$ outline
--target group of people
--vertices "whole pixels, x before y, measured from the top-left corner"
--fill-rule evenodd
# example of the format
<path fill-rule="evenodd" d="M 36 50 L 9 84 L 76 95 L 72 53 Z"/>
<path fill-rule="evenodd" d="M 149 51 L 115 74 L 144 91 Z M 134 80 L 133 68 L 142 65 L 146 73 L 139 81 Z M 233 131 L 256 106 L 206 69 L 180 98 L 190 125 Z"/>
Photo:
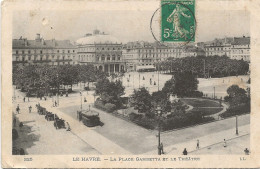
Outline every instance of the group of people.
<path fill-rule="evenodd" d="M 19 114 L 20 114 L 20 108 L 19 103 L 16 108 L 16 113 Z M 32 106 L 31 105 L 27 108 L 29 109 L 29 113 L 33 112 L 32 111 Z"/>

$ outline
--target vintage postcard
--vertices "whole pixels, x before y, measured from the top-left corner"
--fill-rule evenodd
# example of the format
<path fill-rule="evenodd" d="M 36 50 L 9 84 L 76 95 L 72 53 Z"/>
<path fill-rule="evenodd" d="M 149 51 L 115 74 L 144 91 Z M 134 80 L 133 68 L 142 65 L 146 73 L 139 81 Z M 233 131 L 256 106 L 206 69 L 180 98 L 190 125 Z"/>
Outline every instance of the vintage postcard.
<path fill-rule="evenodd" d="M 53 1 L 43 0 L 7 0 L 2 2 L 1 54 L 2 58 L 2 148 L 2 168 L 9 168 L 217 168 L 260 168 L 260 127 L 259 123 L 260 99 L 259 87 L 260 23 L 260 2 L 256 0 L 134 0 L 90 0 L 57 0 Z"/>

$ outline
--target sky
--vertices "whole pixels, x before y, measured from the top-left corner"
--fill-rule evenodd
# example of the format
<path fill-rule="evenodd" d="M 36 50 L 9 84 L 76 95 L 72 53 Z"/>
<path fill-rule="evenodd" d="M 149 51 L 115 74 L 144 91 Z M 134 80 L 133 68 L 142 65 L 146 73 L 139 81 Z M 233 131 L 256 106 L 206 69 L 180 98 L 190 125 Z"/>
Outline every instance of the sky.
<path fill-rule="evenodd" d="M 40 33 L 44 39 L 67 39 L 74 41 L 88 33 L 92 33 L 93 29 L 98 29 L 101 31 L 112 35 L 124 43 L 131 41 L 147 41 L 151 42 L 155 41 L 151 33 L 150 27 L 150 23 L 154 10 L 128 10 L 93 11 L 89 10 L 79 11 L 64 11 L 60 10 L 52 11 L 15 11 L 13 14 L 13 38 L 20 38 L 21 36 L 28 39 L 35 39 L 36 33 Z M 209 41 L 216 38 L 246 36 L 250 36 L 250 16 L 248 11 L 226 11 L 200 11 L 196 13 L 197 28 L 196 33 L 196 42 Z M 155 14 L 152 26 L 156 38 L 159 38 L 159 33 L 160 29 L 159 18 L 160 12 L 155 13 Z"/>

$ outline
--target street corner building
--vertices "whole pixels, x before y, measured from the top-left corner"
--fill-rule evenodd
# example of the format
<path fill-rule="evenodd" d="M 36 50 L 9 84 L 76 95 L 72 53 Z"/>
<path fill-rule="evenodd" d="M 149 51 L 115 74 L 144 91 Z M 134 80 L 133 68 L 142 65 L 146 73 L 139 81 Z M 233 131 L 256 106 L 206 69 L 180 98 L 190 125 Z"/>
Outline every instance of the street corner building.
<path fill-rule="evenodd" d="M 36 34 L 36 36 L 35 40 L 29 40 L 26 38 L 21 37 L 18 39 L 13 39 L 12 44 L 12 57 L 13 65 L 17 64 L 28 65 L 53 65 L 78 64 L 77 53 L 77 47 L 68 40 L 57 40 L 53 39 L 49 40 L 46 40 L 38 34 Z"/>
<path fill-rule="evenodd" d="M 125 62 L 122 56 L 122 43 L 115 37 L 111 35 L 105 33 L 98 30 L 94 30 L 92 35 L 90 32 L 83 37 L 77 40 L 78 57 L 78 61 L 80 65 L 88 64 L 92 64 L 98 69 L 108 73 L 116 73 L 125 71 Z"/>

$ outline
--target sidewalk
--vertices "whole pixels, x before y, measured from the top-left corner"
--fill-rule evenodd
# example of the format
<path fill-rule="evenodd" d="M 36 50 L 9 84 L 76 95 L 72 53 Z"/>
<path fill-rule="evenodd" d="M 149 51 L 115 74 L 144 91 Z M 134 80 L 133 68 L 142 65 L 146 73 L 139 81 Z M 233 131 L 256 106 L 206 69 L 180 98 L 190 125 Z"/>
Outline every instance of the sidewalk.
<path fill-rule="evenodd" d="M 223 143 L 223 140 L 226 139 L 228 146 L 228 142 L 231 138 L 232 139 L 238 138 L 242 136 L 249 135 L 250 131 L 250 125 L 243 125 L 245 126 L 240 126 L 238 130 L 239 130 L 239 135 L 236 135 L 235 132 L 235 128 L 224 131 L 219 132 L 190 140 L 186 142 L 172 145 L 170 146 L 164 147 L 164 150 L 165 154 L 170 155 L 168 154 L 181 155 L 185 147 L 187 149 L 188 153 L 193 152 L 197 150 L 196 148 L 197 140 L 199 140 L 200 145 L 200 149 L 213 145 L 221 143 Z M 157 150 L 153 150 L 155 151 L 152 151 L 145 153 L 145 155 L 156 154 L 158 153 Z"/>
<path fill-rule="evenodd" d="M 71 128 L 71 132 L 76 135 L 81 139 L 87 143 L 95 149 L 102 154 L 106 155 L 111 154 L 121 154 L 123 155 L 128 154 L 132 154 L 116 144 L 112 142 L 108 139 L 89 128 L 83 124 L 83 123 L 76 120 L 71 117 L 60 111 L 55 107 L 50 107 L 50 103 L 46 102 L 40 102 L 41 106 L 45 107 L 47 110 L 56 114 L 61 118 L 65 119 L 70 124 Z M 61 105 L 60 107 L 57 108 L 61 108 Z"/>

